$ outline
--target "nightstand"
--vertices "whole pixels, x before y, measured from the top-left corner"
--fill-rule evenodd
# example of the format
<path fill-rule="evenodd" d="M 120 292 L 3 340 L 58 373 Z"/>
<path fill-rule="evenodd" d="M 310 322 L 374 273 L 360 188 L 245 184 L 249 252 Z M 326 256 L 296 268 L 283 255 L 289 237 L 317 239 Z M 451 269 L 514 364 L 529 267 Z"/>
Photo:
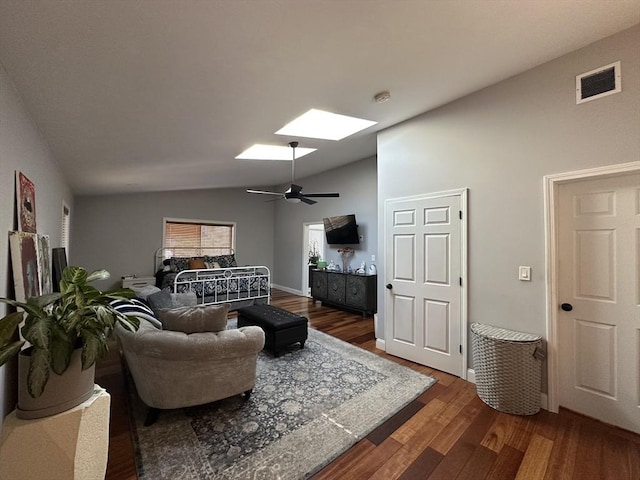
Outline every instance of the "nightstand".
<path fill-rule="evenodd" d="M 147 286 L 155 286 L 156 282 L 156 278 L 152 276 L 150 277 L 122 277 L 122 288 L 141 288 Z"/>

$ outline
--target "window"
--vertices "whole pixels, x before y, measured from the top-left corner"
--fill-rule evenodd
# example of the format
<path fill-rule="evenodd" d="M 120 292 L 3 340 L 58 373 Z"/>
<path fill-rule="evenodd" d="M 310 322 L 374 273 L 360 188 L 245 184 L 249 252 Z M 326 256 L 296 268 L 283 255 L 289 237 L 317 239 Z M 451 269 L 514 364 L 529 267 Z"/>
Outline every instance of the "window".
<path fill-rule="evenodd" d="M 69 249 L 69 242 L 70 220 L 70 210 L 68 206 L 63 201 L 62 206 L 61 231 L 61 237 L 60 246 L 65 248 L 68 257 Z"/>
<path fill-rule="evenodd" d="M 229 254 L 233 252 L 235 243 L 235 224 L 230 223 L 194 220 L 170 219 L 164 218 L 164 239 L 165 255 L 171 256 L 173 247 L 180 250 L 175 253 L 181 256 L 196 256 L 208 252 L 201 249 L 215 248 L 215 251 L 209 249 L 209 254 Z"/>

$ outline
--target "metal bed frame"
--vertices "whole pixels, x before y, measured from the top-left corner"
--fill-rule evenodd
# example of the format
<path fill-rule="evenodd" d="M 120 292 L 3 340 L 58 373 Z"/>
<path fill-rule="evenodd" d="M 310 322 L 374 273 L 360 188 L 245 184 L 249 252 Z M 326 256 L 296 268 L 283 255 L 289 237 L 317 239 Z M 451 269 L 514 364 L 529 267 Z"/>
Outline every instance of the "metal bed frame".
<path fill-rule="evenodd" d="M 240 267 L 225 267 L 208 269 L 184 270 L 178 272 L 174 278 L 171 288 L 172 293 L 188 291 L 196 292 L 199 305 L 211 305 L 229 303 L 232 310 L 248 305 L 259 303 L 270 304 L 270 269 L 265 266 L 242 266 Z M 205 256 L 227 255 L 233 253 L 232 249 L 220 248 L 162 247 L 155 252 L 155 270 L 162 268 L 164 260 L 173 257 L 187 258 Z M 234 284 L 238 286 L 242 284 L 246 285 L 246 289 L 237 287 L 235 292 L 231 288 Z M 198 295 L 198 292 L 204 292 L 208 289 L 212 293 Z M 266 283 L 266 288 L 259 288 Z"/>

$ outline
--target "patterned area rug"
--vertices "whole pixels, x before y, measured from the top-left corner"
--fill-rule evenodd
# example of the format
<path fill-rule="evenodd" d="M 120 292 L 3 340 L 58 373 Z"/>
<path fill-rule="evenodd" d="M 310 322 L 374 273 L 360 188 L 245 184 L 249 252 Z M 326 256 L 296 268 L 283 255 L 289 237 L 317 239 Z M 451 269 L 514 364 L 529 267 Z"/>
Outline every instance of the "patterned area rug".
<path fill-rule="evenodd" d="M 177 479 L 290 480 L 307 478 L 322 468 L 435 383 L 434 379 L 310 328 L 308 339 L 302 351 L 296 346 L 287 353 L 277 358 L 265 351 L 259 355 L 257 383 L 249 402 L 238 396 L 197 407 L 162 412 L 158 421 L 150 427 L 142 426 L 147 411 L 132 388 L 132 409 L 138 476 L 140 480 Z"/>

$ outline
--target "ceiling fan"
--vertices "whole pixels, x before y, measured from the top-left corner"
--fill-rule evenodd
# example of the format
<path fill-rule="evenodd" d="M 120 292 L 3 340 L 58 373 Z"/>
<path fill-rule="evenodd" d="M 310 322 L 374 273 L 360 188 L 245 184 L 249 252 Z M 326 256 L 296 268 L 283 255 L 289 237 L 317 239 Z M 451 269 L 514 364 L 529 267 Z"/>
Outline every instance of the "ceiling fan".
<path fill-rule="evenodd" d="M 339 197 L 339 193 L 302 193 L 302 188 L 304 187 L 295 184 L 295 149 L 298 145 L 298 142 L 294 141 L 289 143 L 289 146 L 293 149 L 292 166 L 292 175 L 290 188 L 283 192 L 275 192 L 259 190 L 247 189 L 247 193 L 270 195 L 278 196 L 292 203 L 297 203 L 301 202 L 312 205 L 318 202 L 314 201 L 310 197 L 316 197 L 334 198 Z"/>

